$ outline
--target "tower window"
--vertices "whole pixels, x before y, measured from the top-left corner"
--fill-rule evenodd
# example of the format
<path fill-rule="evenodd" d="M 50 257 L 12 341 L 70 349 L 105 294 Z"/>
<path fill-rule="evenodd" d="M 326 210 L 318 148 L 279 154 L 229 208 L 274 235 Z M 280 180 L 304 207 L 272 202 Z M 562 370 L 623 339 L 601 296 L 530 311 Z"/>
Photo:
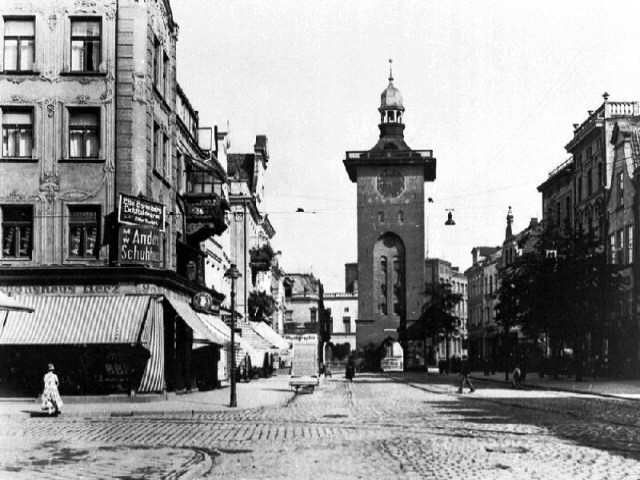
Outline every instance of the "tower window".
<path fill-rule="evenodd" d="M 398 223 L 403 223 L 404 221 L 404 213 L 401 209 L 397 214 Z"/>
<path fill-rule="evenodd" d="M 384 217 L 384 213 L 383 211 L 379 211 L 378 214 L 378 221 L 381 223 L 383 223 L 385 219 Z"/>

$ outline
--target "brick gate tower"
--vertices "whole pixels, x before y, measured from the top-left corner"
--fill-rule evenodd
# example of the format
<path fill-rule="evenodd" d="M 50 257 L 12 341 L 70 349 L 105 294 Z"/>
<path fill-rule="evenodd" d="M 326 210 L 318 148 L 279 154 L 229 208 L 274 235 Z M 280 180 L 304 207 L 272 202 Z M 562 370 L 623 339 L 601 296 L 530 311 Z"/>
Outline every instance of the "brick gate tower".
<path fill-rule="evenodd" d="M 425 225 L 424 198 L 424 182 L 435 180 L 436 162 L 431 150 L 413 150 L 405 142 L 403 116 L 405 110 L 400 91 L 394 87 L 391 67 L 389 85 L 381 94 L 379 140 L 372 149 L 365 151 L 347 151 L 344 164 L 351 181 L 357 183 L 358 284 L 358 318 L 356 332 L 356 342 L 358 351 L 369 344 L 380 345 L 385 343 L 388 356 L 398 356 L 398 329 L 405 321 L 408 326 L 420 316 L 424 298 Z"/>

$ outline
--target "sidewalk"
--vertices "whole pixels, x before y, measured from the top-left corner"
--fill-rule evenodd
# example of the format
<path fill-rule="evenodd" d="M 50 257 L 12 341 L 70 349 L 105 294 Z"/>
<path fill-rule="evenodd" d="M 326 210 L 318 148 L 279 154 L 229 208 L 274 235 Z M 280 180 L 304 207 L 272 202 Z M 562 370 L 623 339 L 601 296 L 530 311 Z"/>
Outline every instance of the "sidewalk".
<path fill-rule="evenodd" d="M 541 379 L 536 371 L 528 374 L 522 388 L 529 389 L 539 389 L 546 390 L 565 391 L 574 393 L 593 394 L 606 397 L 620 398 L 640 400 L 640 380 L 613 379 L 584 377 L 583 381 L 577 382 L 572 378 L 562 374 L 559 379 L 555 380 L 547 376 Z M 498 372 L 492 375 L 487 376 L 481 371 L 476 371 L 471 374 L 472 379 L 480 381 L 487 381 L 507 384 L 505 383 L 505 372 Z M 509 384 L 513 380 L 510 372 L 509 377 Z"/>
<path fill-rule="evenodd" d="M 88 397 L 86 403 L 77 397 L 71 398 L 63 405 L 63 416 L 119 416 L 153 414 L 196 413 L 243 410 L 271 406 L 285 405 L 295 394 L 289 387 L 290 375 L 280 375 L 269 378 L 253 380 L 247 383 L 241 382 L 237 383 L 237 408 L 233 409 L 229 407 L 230 397 L 230 386 L 208 391 L 177 395 L 169 392 L 166 397 L 155 394 L 146 399 L 137 397 L 130 398 Z M 15 415 L 19 416 L 32 415 L 41 415 L 40 403 L 34 399 L 24 399 L 2 398 L 0 402 L 0 416 Z"/>

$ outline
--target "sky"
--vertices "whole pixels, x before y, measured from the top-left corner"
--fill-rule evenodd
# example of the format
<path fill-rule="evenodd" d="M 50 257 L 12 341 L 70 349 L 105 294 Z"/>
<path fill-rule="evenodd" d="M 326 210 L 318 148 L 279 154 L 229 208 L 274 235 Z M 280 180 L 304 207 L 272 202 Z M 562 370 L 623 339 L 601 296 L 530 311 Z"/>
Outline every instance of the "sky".
<path fill-rule="evenodd" d="M 508 208 L 512 206 L 515 233 L 527 227 L 531 218 L 541 218 L 541 196 L 536 188 L 548 178 L 548 173 L 569 157 L 564 147 L 573 137 L 573 124 L 582 122 L 603 103 L 602 93 L 609 92 L 611 101 L 640 101 L 640 3 L 636 0 L 611 2 L 583 0 L 520 2 L 506 1 L 286 1 L 172 0 L 173 16 L 179 26 L 176 77 L 199 114 L 201 126 L 230 126 L 231 153 L 252 153 L 256 135 L 268 135 L 270 158 L 265 177 L 265 197 L 261 207 L 275 228 L 274 249 L 282 251 L 281 266 L 289 273 L 313 273 L 329 292 L 344 291 L 344 263 L 357 262 L 356 183 L 351 183 L 342 162 L 346 151 L 371 149 L 378 140 L 380 94 L 388 86 L 389 59 L 393 59 L 394 84 L 404 96 L 405 141 L 413 150 L 431 149 L 437 160 L 436 181 L 426 183 L 425 196 L 434 200 L 425 204 L 427 256 L 448 260 L 463 271 L 471 266 L 473 246 L 499 246 L 504 238 Z M 448 210 L 452 210 L 456 226 L 444 226 Z"/>

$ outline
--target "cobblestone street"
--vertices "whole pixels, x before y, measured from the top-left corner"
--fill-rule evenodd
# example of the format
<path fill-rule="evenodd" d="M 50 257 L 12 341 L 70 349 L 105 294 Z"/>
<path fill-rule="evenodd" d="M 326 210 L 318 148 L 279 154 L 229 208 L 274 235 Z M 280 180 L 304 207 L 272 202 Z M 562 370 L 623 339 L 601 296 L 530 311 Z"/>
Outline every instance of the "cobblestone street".
<path fill-rule="evenodd" d="M 0 416 L 3 428 L 0 438 L 0 478 L 120 478 L 137 479 L 184 478 L 352 478 L 613 479 L 638 478 L 640 467 L 640 420 L 637 401 L 580 395 L 564 392 L 510 390 L 496 384 L 478 382 L 475 394 L 456 395 L 456 376 L 409 374 L 361 375 L 351 384 L 338 377 L 324 381 L 316 393 L 293 395 L 285 405 L 246 410 L 101 416 L 91 414 L 50 418 L 10 415 Z"/>

